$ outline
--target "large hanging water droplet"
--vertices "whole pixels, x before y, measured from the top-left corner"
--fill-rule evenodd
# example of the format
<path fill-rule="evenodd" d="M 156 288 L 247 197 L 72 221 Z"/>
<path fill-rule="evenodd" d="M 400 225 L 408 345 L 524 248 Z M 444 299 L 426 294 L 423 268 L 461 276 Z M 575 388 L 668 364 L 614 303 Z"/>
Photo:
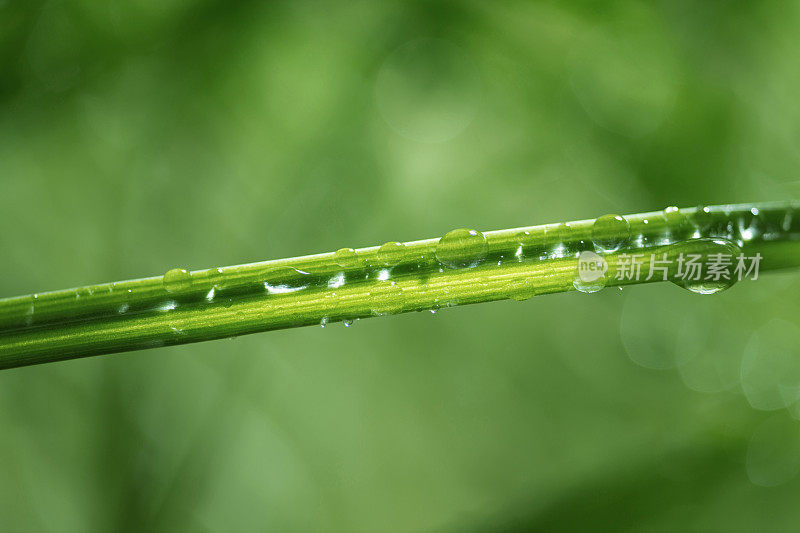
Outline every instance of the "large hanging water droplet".
<path fill-rule="evenodd" d="M 689 267 L 684 265 L 684 278 L 673 279 L 673 283 L 692 292 L 703 295 L 715 294 L 727 289 L 734 285 L 738 279 L 734 274 L 737 258 L 742 251 L 736 244 L 724 239 L 695 239 L 687 243 L 700 243 L 704 246 L 699 249 L 695 255 L 701 256 L 698 262 L 701 266 L 698 275 L 685 276 Z M 723 262 L 731 261 L 727 264 L 723 264 Z"/>
<path fill-rule="evenodd" d="M 170 270 L 164 274 L 162 282 L 166 291 L 170 293 L 176 293 L 188 289 L 192 284 L 192 278 L 190 273 L 186 269 L 176 268 Z"/>
<path fill-rule="evenodd" d="M 401 262 L 406 254 L 406 248 L 404 244 L 397 242 L 387 242 L 380 247 L 376 253 L 376 258 L 381 265 L 388 266 L 394 266 Z"/>
<path fill-rule="evenodd" d="M 630 224 L 624 217 L 614 214 L 607 214 L 596 219 L 592 226 L 592 239 L 596 248 L 601 251 L 608 252 L 616 251 L 630 240 L 631 232 Z"/>
<path fill-rule="evenodd" d="M 360 259 L 356 251 L 351 248 L 342 248 L 334 252 L 334 261 L 343 269 L 355 268 L 361 265 Z"/>
<path fill-rule="evenodd" d="M 485 258 L 488 248 L 485 236 L 479 231 L 460 227 L 449 232 L 440 239 L 436 247 L 435 254 L 438 261 L 450 268 L 463 268 L 475 266 Z"/>

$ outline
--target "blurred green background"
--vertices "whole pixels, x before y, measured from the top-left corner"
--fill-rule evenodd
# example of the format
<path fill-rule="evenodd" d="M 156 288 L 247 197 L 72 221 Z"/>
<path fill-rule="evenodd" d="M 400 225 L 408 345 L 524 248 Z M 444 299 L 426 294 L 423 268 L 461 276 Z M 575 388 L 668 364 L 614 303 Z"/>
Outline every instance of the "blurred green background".
<path fill-rule="evenodd" d="M 692 205 L 800 198 L 800 1 L 344 2 L 0 0 L 0 297 L 159 274 L 178 266 L 194 269 L 437 236 L 455 227 L 494 229 Z M 800 518 L 800 407 L 800 276 L 784 272 L 741 284 L 718 296 L 702 297 L 665 284 L 588 294 L 572 293 L 361 321 L 353 327 L 307 328 L 0 372 L 0 527 L 5 531 L 493 531 L 497 530 L 794 531 Z"/>

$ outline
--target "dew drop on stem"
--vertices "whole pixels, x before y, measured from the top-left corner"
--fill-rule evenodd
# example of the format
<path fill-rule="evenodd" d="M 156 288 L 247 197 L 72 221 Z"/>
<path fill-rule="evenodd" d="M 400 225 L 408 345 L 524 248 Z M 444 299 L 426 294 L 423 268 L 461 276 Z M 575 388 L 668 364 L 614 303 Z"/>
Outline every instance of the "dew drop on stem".
<path fill-rule="evenodd" d="M 591 233 L 593 242 L 597 250 L 605 252 L 612 252 L 617 250 L 626 244 L 630 240 L 631 232 L 630 224 L 624 217 L 614 214 L 608 214 L 597 218 L 593 224 Z"/>
<path fill-rule="evenodd" d="M 170 293 L 176 293 L 188 289 L 192 284 L 192 278 L 190 273 L 186 269 L 178 268 L 174 268 L 165 273 L 163 277 L 163 285 L 166 291 Z"/>
<path fill-rule="evenodd" d="M 459 228 L 446 233 L 439 241 L 435 250 L 435 254 L 438 261 L 447 267 L 455 269 L 472 267 L 477 265 L 485 258 L 488 248 L 485 236 L 479 231 L 473 229 Z"/>

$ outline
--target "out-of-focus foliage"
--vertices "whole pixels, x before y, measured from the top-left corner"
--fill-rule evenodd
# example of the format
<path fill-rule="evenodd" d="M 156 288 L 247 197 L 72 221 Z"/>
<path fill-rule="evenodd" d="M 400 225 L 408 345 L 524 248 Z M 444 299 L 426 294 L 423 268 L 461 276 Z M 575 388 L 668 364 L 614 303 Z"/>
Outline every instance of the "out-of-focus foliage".
<path fill-rule="evenodd" d="M 177 266 L 199 268 L 440 235 L 454 227 L 492 229 L 704 203 L 750 202 L 800 197 L 800 4 L 796 2 L 436 2 L 26 1 L 0 0 L 0 294 L 6 296 L 160 273 Z M 6 371 L 0 375 L 0 520 L 3 530 L 425 531 L 650 529 L 669 530 L 790 530 L 797 526 L 800 457 L 798 341 L 800 278 L 791 273 L 766 276 L 712 297 L 701 297 L 666 284 L 532 299 L 370 320 L 349 328 L 336 325 Z"/>

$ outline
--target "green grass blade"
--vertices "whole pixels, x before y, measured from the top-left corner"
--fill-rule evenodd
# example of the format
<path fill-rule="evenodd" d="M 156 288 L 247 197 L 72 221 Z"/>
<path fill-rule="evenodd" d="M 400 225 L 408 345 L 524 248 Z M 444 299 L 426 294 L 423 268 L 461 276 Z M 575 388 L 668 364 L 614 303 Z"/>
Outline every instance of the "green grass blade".
<path fill-rule="evenodd" d="M 172 270 L 168 275 L 11 298 L 0 299 L 0 369 L 116 352 L 203 341 L 271 330 L 506 299 L 524 300 L 532 296 L 575 290 L 579 254 L 612 244 L 620 248 L 602 254 L 612 273 L 618 269 L 624 254 L 642 254 L 642 269 L 648 269 L 651 255 L 666 256 L 674 263 L 681 254 L 711 254 L 715 249 L 709 239 L 724 239 L 748 256 L 762 255 L 761 272 L 800 266 L 800 212 L 796 203 L 716 206 L 637 214 L 617 219 L 588 220 L 470 234 L 448 234 L 446 238 L 387 245 L 191 272 Z M 606 277 L 606 286 L 649 282 Z"/>

